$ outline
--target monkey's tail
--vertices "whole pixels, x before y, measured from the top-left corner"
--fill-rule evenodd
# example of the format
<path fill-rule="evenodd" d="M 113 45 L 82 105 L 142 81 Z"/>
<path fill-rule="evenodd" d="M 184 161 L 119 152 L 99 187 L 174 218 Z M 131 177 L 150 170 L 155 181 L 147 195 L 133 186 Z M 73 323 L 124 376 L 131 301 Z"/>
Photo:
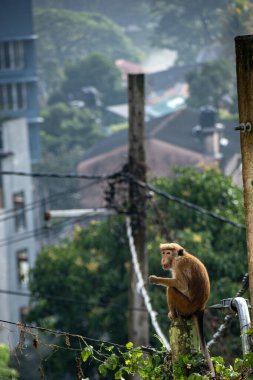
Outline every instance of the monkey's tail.
<path fill-rule="evenodd" d="M 204 310 L 202 310 L 193 315 L 193 317 L 197 330 L 199 340 L 201 348 L 209 368 L 212 380 L 213 379 L 217 378 L 216 377 L 214 368 L 209 352 L 207 348 L 206 343 L 204 336 L 203 323 L 204 314 Z"/>

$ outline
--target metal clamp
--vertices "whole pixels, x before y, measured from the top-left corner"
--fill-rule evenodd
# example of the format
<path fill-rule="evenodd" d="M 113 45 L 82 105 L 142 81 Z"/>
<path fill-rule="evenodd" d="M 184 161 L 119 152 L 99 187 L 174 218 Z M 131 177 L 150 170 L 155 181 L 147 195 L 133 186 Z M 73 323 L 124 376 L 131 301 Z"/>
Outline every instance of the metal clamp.
<path fill-rule="evenodd" d="M 242 132 L 251 132 L 252 128 L 252 124 L 249 122 L 245 123 L 240 123 L 239 126 L 235 127 L 235 130 L 238 130 Z"/>

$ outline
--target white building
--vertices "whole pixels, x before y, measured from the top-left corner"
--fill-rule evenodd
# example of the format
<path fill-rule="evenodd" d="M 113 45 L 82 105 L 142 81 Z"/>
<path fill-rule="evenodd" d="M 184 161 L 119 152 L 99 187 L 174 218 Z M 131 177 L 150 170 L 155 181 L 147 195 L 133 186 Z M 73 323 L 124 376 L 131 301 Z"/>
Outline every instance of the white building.
<path fill-rule="evenodd" d="M 34 264 L 37 251 L 36 242 L 34 231 L 33 208 L 33 186 L 31 177 L 11 175 L 3 175 L 1 179 L 1 200 L 2 208 L 0 212 L 0 306 L 0 319 L 15 322 L 22 321 L 22 316 L 26 309 L 29 300 L 27 296 L 16 295 L 11 293 L 28 293 L 29 268 Z M 19 172 L 17 171 L 31 172 L 31 162 L 30 157 L 28 128 L 26 118 L 20 119 L 12 119 L 1 124 L 2 138 L 2 149 L 1 170 L 6 171 Z M 5 326 L 0 329 L 0 343 L 15 344 L 17 343 L 18 336 L 10 332 L 5 328 L 10 326 L 3 324 Z"/>

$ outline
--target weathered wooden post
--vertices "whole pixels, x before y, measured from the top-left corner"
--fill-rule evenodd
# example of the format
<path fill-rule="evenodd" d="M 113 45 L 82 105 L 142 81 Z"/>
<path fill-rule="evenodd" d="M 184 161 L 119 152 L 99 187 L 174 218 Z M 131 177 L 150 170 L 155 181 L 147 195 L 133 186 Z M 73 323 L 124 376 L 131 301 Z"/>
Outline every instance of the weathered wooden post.
<path fill-rule="evenodd" d="M 179 363 L 180 356 L 186 355 L 191 357 L 198 352 L 200 352 L 200 346 L 196 327 L 192 319 L 182 318 L 184 317 L 178 317 L 172 321 L 169 332 L 170 344 L 171 348 L 172 360 L 173 364 Z"/>
<path fill-rule="evenodd" d="M 246 217 L 246 233 L 248 257 L 249 287 L 250 292 L 251 306 L 253 306 L 253 128 L 252 129 L 253 121 L 253 35 L 244 35 L 235 37 L 236 60 L 237 82 L 238 103 L 239 113 L 239 127 L 235 129 L 240 130 L 240 137 L 242 160 L 242 171 L 244 191 L 245 217 Z M 253 322 L 253 307 L 251 309 L 251 319 Z"/>
<path fill-rule="evenodd" d="M 146 182 L 146 167 L 145 158 L 144 135 L 144 106 L 145 102 L 144 85 L 144 74 L 129 74 L 128 79 L 129 121 L 129 133 L 128 168 L 129 172 L 135 179 Z M 146 254 L 146 190 L 138 185 L 135 181 L 130 181 L 129 188 L 129 198 L 131 214 L 131 221 L 134 240 L 140 266 L 144 280 L 147 280 L 148 268 L 148 264 Z M 129 339 L 133 342 L 135 346 L 147 346 L 149 342 L 148 314 L 145 307 L 142 295 L 137 293 L 137 278 L 131 264 L 129 290 Z"/>

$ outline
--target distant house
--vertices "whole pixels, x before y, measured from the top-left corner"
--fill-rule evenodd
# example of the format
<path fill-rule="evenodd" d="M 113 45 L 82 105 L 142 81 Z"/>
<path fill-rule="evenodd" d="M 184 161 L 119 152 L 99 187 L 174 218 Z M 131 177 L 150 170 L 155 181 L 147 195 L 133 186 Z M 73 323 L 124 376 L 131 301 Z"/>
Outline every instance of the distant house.
<path fill-rule="evenodd" d="M 201 127 L 199 113 L 186 109 L 182 109 L 164 117 L 152 120 L 146 124 L 146 154 L 147 168 L 149 177 L 164 176 L 171 176 L 173 168 L 177 166 L 189 166 L 200 167 L 214 165 L 219 166 L 226 175 L 232 175 L 237 184 L 241 185 L 240 166 L 240 152 L 239 135 L 234 131 L 233 124 L 227 125 L 222 125 L 213 121 L 213 126 L 206 125 L 204 120 Z M 77 170 L 78 174 L 87 174 L 96 175 L 105 173 L 110 174 L 121 169 L 121 168 L 127 161 L 127 156 L 128 130 L 123 130 L 104 139 L 92 148 L 77 165 Z M 103 189 L 99 186 L 93 186 L 83 190 L 81 199 L 83 207 L 102 207 L 104 202 L 103 195 Z"/>
<path fill-rule="evenodd" d="M 190 65 L 174 66 L 166 70 L 145 74 L 146 102 L 146 121 L 165 116 L 171 114 L 175 111 L 186 108 L 186 101 L 189 95 L 188 86 L 186 82 L 186 76 L 188 72 L 195 71 L 202 64 L 188 64 Z M 115 62 L 117 67 L 121 70 L 124 84 L 126 84 L 127 74 L 137 74 L 143 71 L 140 66 L 121 60 Z M 107 107 L 107 111 L 119 117 L 118 121 L 126 120 L 128 116 L 128 104 L 119 104 L 113 105 L 113 104 Z"/>
<path fill-rule="evenodd" d="M 0 119 L 17 118 L 25 117 L 28 123 L 29 131 L 29 141 L 31 157 L 32 161 L 37 161 L 40 157 L 40 146 L 39 131 L 41 120 L 39 116 L 37 86 L 35 47 L 36 37 L 33 32 L 32 5 L 32 0 L 1 0 L 0 26 Z"/>

